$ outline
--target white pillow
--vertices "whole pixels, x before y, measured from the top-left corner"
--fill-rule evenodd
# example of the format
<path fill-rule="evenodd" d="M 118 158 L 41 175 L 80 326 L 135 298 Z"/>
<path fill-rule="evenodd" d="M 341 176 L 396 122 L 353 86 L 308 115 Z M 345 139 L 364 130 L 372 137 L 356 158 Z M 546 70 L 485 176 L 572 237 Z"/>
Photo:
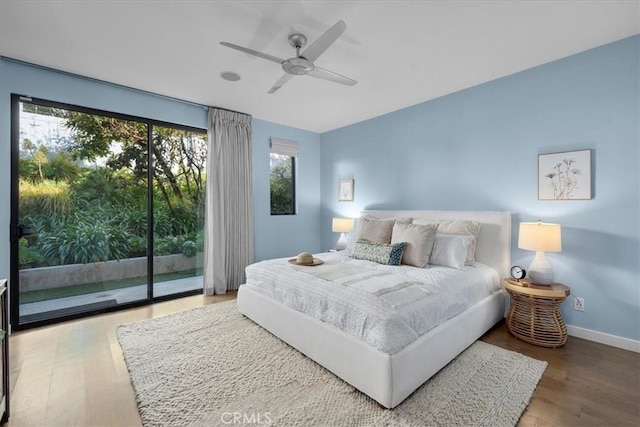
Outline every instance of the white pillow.
<path fill-rule="evenodd" d="M 469 235 L 443 234 L 436 234 L 434 247 L 433 248 L 430 259 L 430 264 L 434 265 L 438 265 L 460 269 L 465 266 L 467 256 L 468 246 L 473 242 L 473 236 Z"/>
<path fill-rule="evenodd" d="M 481 225 L 479 222 L 467 220 L 429 220 L 417 218 L 413 220 L 413 224 L 438 224 L 437 234 L 464 235 L 469 235 L 473 237 L 472 241 L 467 250 L 467 255 L 465 265 L 474 265 L 475 259 L 476 244 Z"/>
<path fill-rule="evenodd" d="M 391 244 L 406 242 L 407 244 L 402 257 L 402 264 L 410 265 L 422 268 L 427 266 L 434 245 L 437 225 L 423 225 L 402 223 L 396 222 L 393 227 L 391 240 Z"/>
<path fill-rule="evenodd" d="M 347 235 L 347 241 L 346 245 L 345 254 L 350 255 L 352 250 L 354 247 L 358 239 L 359 230 L 357 226 L 357 224 L 352 231 Z"/>

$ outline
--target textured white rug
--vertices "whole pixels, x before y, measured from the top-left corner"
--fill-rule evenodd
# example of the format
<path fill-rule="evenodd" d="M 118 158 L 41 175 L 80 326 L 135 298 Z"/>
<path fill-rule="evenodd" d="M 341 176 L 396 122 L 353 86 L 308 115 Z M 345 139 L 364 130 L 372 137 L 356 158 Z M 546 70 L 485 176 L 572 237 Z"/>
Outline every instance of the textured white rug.
<path fill-rule="evenodd" d="M 240 314 L 235 301 L 228 301 L 190 310 L 185 312 L 118 327 L 117 333 L 130 374 L 143 424 L 147 426 L 201 426 L 254 425 L 291 426 L 487 426 L 515 425 L 528 403 L 546 367 L 546 363 L 478 341 L 466 350 L 394 410 L 383 410 L 372 400 Z"/>

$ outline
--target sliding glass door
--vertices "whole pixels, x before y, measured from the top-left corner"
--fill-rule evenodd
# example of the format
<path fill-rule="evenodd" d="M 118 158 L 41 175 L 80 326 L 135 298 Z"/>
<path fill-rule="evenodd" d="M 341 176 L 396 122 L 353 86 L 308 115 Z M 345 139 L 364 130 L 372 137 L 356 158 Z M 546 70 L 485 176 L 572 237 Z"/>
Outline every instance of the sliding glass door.
<path fill-rule="evenodd" d="M 154 123 L 148 120 L 45 101 L 14 96 L 12 116 L 12 257 L 11 266 L 12 322 L 15 329 L 147 302 L 159 298 L 202 290 L 203 210 L 205 181 L 206 133 L 202 130 Z"/>
<path fill-rule="evenodd" d="M 205 168 L 207 152 L 206 134 L 160 126 L 153 126 L 153 159 L 154 169 L 153 192 L 153 231 L 154 253 L 153 295 L 163 296 L 191 290 L 202 289 L 202 266 L 204 243 Z"/>

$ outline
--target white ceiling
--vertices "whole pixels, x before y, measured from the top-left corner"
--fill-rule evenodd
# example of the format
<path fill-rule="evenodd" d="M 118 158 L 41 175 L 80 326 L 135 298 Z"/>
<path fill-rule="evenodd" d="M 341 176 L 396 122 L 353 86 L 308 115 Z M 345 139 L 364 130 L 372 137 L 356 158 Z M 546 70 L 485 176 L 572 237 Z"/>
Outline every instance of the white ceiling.
<path fill-rule="evenodd" d="M 248 113 L 257 118 L 318 132 L 327 131 L 435 98 L 639 33 L 640 29 L 640 1 L 250 1 L 145 1 L 137 0 L 51 1 L 0 0 L 0 55 L 206 105 L 212 105 Z M 285 58 L 294 56 L 286 35 L 301 31 L 312 42 L 340 19 L 346 23 L 347 31 L 316 61 L 316 65 L 358 80 L 357 86 L 349 87 L 309 77 L 296 77 L 272 96 L 266 92 L 282 74 L 279 65 L 218 45 L 223 40 Z M 223 71 L 236 71 L 243 79 L 234 83 L 219 78 Z"/>

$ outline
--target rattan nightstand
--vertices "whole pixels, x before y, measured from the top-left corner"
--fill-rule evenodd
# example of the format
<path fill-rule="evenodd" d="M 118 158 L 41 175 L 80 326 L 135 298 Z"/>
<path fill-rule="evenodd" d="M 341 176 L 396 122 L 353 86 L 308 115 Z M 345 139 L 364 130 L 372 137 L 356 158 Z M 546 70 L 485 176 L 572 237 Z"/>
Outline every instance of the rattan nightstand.
<path fill-rule="evenodd" d="M 565 344 L 567 339 L 567 329 L 560 311 L 560 307 L 562 303 L 570 293 L 570 288 L 562 284 L 557 283 L 547 286 L 532 284 L 526 281 L 519 282 L 513 279 L 503 279 L 503 285 L 511 297 L 511 306 L 506 319 L 508 329 L 511 334 L 524 341 L 537 345 L 547 347 L 559 347 Z"/>

